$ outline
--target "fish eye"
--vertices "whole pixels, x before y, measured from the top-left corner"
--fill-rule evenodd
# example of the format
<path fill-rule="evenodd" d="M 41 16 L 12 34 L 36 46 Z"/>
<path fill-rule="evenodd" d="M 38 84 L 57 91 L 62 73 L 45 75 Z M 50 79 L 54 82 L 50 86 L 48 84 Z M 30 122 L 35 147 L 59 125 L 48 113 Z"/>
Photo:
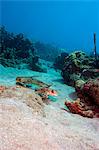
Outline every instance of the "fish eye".
<path fill-rule="evenodd" d="M 52 90 L 52 93 L 54 93 L 54 90 Z"/>

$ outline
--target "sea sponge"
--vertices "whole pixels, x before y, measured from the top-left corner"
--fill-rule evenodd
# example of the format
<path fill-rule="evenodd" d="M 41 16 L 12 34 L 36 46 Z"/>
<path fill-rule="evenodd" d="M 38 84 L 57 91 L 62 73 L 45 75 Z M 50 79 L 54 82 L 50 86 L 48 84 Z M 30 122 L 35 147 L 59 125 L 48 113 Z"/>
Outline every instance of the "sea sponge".
<path fill-rule="evenodd" d="M 80 80 L 79 79 L 76 83 L 76 88 L 77 96 L 80 98 L 77 98 L 77 100 L 73 102 L 65 102 L 65 104 L 68 108 L 70 111 L 70 112 L 78 114 L 85 117 L 91 117 L 89 118 L 98 117 L 99 119 L 99 79 L 95 79 L 97 80 L 90 80 L 85 83 L 84 83 Z"/>
<path fill-rule="evenodd" d="M 84 85 L 82 90 L 84 90 L 82 91 L 86 93 L 87 91 L 88 97 L 92 97 L 91 98 L 90 100 L 94 101 L 96 105 L 98 105 L 99 107 L 99 79 L 95 79 L 97 80 L 91 80 L 89 81 Z"/>
<path fill-rule="evenodd" d="M 88 117 L 93 118 L 94 114 L 92 110 L 85 110 L 85 109 L 82 105 L 80 99 L 78 101 L 78 99 L 74 102 L 65 102 L 66 107 L 67 106 L 70 111 L 71 112 L 75 114 L 78 114 L 84 117 Z"/>

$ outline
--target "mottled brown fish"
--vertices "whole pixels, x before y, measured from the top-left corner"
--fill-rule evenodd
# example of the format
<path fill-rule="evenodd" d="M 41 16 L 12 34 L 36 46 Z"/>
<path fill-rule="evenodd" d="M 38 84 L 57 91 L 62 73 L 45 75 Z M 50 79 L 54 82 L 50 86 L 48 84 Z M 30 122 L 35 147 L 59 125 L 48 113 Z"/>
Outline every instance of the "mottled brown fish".
<path fill-rule="evenodd" d="M 34 78 L 34 76 L 30 77 L 17 77 L 16 80 L 16 84 L 24 86 L 27 84 L 33 84 L 37 85 L 41 87 L 50 87 L 52 85 L 49 85 L 41 81 Z"/>

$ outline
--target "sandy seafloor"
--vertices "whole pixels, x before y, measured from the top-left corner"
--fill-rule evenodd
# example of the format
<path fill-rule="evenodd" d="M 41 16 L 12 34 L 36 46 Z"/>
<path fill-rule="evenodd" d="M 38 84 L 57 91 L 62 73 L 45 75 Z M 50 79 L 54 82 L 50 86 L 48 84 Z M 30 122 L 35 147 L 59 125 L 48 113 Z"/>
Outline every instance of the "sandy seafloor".
<path fill-rule="evenodd" d="M 0 98 L 0 150 L 99 150 L 99 119 L 95 118 L 94 119 L 86 118 L 83 117 L 75 114 L 72 114 L 60 109 L 64 107 L 64 102 L 66 99 L 72 100 L 70 96 L 71 93 L 75 92 L 74 88 L 71 87 L 64 84 L 61 76 L 59 72 L 57 72 L 52 68 L 48 69 L 51 64 L 48 62 L 43 61 L 43 66 L 49 70 L 48 71 L 47 73 L 41 73 L 32 71 L 25 69 L 20 70 L 13 68 L 4 68 L 4 67 L 0 65 L 0 85 L 11 85 L 11 86 L 15 85 L 15 78 L 18 76 L 37 76 L 36 78 L 49 84 L 53 84 L 51 88 L 53 88 L 58 91 L 57 101 L 55 102 L 51 102 L 50 105 L 45 105 L 44 110 L 46 115 L 45 116 L 34 114 L 30 111 L 32 110 L 21 101 L 14 100 L 13 98 L 6 98 L 4 99 Z"/>
<path fill-rule="evenodd" d="M 52 67 L 51 68 L 52 64 L 51 62 L 46 62 L 48 61 L 41 60 L 42 67 L 46 69 L 47 69 L 47 73 L 44 73 L 33 71 L 26 69 L 18 69 L 12 68 L 8 67 L 10 68 L 5 68 L 2 66 L 0 66 L 0 84 L 3 85 L 15 85 L 15 81 L 16 77 L 21 76 L 34 76 L 36 80 L 37 79 L 40 80 L 44 82 L 52 85 L 51 88 L 56 90 L 58 93 L 57 99 L 55 96 L 56 101 L 55 105 L 57 104 L 61 106 L 59 107 L 64 107 L 64 103 L 66 99 L 72 100 L 72 96 L 75 91 L 74 88 L 69 86 L 65 84 L 64 83 L 63 79 L 59 70 L 55 71 Z"/>

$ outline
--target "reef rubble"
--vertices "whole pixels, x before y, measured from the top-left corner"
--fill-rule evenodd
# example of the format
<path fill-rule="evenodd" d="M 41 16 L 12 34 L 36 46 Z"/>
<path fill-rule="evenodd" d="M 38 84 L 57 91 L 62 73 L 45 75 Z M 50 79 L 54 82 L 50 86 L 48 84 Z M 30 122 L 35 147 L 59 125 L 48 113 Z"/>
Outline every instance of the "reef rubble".
<path fill-rule="evenodd" d="M 72 101 L 73 102 L 69 101 L 71 100 L 65 101 L 65 105 L 69 110 L 70 112 L 81 115 L 81 116 L 93 118 L 94 117 L 98 117 L 99 119 L 99 65 L 99 57 L 97 57 L 97 65 L 94 56 L 87 55 L 82 51 L 76 51 L 69 54 L 70 55 L 65 55 L 61 62 L 61 60 L 62 56 L 56 59 L 54 66 L 61 70 L 61 74 L 64 80 L 65 84 L 69 85 L 74 87 L 77 95 L 77 99 Z M 59 68 L 58 67 L 59 65 Z"/>

